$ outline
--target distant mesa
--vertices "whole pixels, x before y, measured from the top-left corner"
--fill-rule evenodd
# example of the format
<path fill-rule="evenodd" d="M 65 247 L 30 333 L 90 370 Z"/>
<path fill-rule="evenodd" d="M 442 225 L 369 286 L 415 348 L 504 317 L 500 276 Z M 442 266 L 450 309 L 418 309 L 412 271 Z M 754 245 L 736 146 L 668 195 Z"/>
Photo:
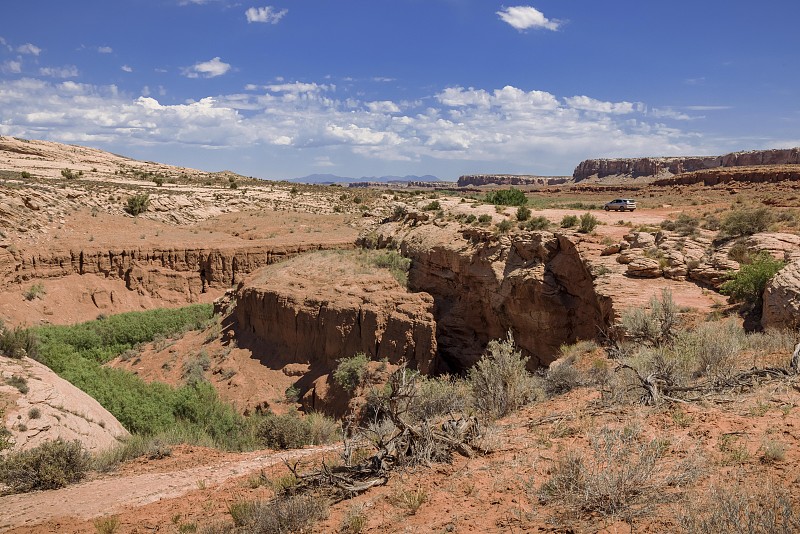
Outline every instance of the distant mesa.
<path fill-rule="evenodd" d="M 441 181 L 438 177 L 431 175 L 416 176 L 416 175 L 397 176 L 391 175 L 376 177 L 364 177 L 358 178 L 344 177 L 331 174 L 312 174 L 307 176 L 289 180 L 290 182 L 310 184 L 328 185 L 333 184 L 349 184 L 353 183 L 366 184 L 375 184 L 379 185 L 388 184 L 406 184 L 410 182 L 428 183 Z"/>
<path fill-rule="evenodd" d="M 771 165 L 789 165 L 800 164 L 800 148 L 789 148 L 754 151 L 736 152 L 720 156 L 653 157 L 606 159 L 591 159 L 582 161 L 574 170 L 573 177 L 575 182 L 591 179 L 600 179 L 612 177 L 667 180 L 673 176 L 685 173 L 730 167 L 747 167 Z"/>
<path fill-rule="evenodd" d="M 555 185 L 560 185 L 572 180 L 570 176 L 547 176 L 525 175 L 485 174 L 480 174 L 476 175 L 465 175 L 458 178 L 457 186 L 462 187 L 492 185 L 540 186 Z"/>

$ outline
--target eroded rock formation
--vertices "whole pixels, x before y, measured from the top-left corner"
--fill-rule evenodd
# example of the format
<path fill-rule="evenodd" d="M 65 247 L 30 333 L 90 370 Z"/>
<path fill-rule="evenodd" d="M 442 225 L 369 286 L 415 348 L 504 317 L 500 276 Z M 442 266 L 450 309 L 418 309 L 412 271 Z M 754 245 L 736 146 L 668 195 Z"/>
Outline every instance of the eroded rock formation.
<path fill-rule="evenodd" d="M 479 359 L 490 340 L 504 338 L 510 329 L 519 348 L 531 358 L 531 369 L 547 364 L 554 360 L 561 344 L 574 342 L 580 339 L 594 339 L 612 320 L 611 300 L 595 292 L 591 273 L 572 240 L 565 234 L 542 232 L 520 233 L 498 236 L 489 231 L 450 224 L 441 227 L 431 224 L 411 226 L 403 222 L 391 222 L 376 229 L 379 244 L 398 246 L 404 255 L 412 259 L 409 281 L 410 290 L 428 292 L 433 296 L 440 356 L 445 367 L 439 370 L 462 370 L 472 365 Z"/>
<path fill-rule="evenodd" d="M 307 243 L 294 245 L 238 247 L 206 249 L 202 248 L 176 249 L 149 249 L 91 250 L 53 251 L 49 254 L 32 255 L 0 249 L 0 272 L 5 278 L 1 281 L 6 283 L 68 276 L 72 274 L 93 274 L 124 280 L 128 289 L 144 294 L 157 295 L 161 291 L 172 291 L 185 294 L 188 302 L 193 300 L 208 287 L 225 288 L 236 282 L 238 278 L 259 268 L 306 252 L 328 248 L 348 248 L 348 245 Z"/>
<path fill-rule="evenodd" d="M 730 153 L 722 156 L 666 157 L 623 158 L 611 159 L 591 159 L 582 161 L 574 170 L 573 177 L 576 182 L 593 177 L 603 178 L 609 176 L 650 177 L 667 179 L 674 175 L 722 167 L 800 164 L 800 148 L 779 149 Z M 701 177 L 693 184 L 705 180 Z"/>
<path fill-rule="evenodd" d="M 244 282 L 237 292 L 234 316 L 240 330 L 251 334 L 259 340 L 259 350 L 277 361 L 310 364 L 319 368 L 317 375 L 335 368 L 337 360 L 362 352 L 374 360 L 385 359 L 392 363 L 404 361 L 423 372 L 428 372 L 433 364 L 437 348 L 432 297 L 425 293 L 410 293 L 390 276 L 387 270 L 361 265 L 358 260 L 345 254 L 322 253 L 308 255 L 260 270 Z"/>
<path fill-rule="evenodd" d="M 768 284 L 763 295 L 762 322 L 763 327 L 786 328 L 796 329 L 800 323 L 800 260 L 795 260 L 782 268 Z"/>

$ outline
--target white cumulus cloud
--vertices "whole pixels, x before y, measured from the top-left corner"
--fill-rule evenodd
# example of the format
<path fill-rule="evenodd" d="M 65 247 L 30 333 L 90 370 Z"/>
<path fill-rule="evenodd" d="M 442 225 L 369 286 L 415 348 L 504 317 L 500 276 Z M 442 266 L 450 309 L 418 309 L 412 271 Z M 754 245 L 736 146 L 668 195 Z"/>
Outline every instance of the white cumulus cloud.
<path fill-rule="evenodd" d="M 49 77 L 58 78 L 64 78 L 77 77 L 79 74 L 78 68 L 73 65 L 67 65 L 62 67 L 43 67 L 39 69 L 40 75 Z"/>
<path fill-rule="evenodd" d="M 625 101 L 621 102 L 610 102 L 598 100 L 587 96 L 575 96 L 564 99 L 568 106 L 575 109 L 599 113 L 618 114 L 627 114 L 644 111 L 644 106 L 640 103 L 633 103 Z"/>
<path fill-rule="evenodd" d="M 521 31 L 533 28 L 538 29 L 547 29 L 553 31 L 557 31 L 562 21 L 546 18 L 542 12 L 535 8 L 530 6 L 515 6 L 513 7 L 508 7 L 496 12 L 499 17 L 514 28 Z"/>
<path fill-rule="evenodd" d="M 37 56 L 41 53 L 42 49 L 37 46 L 30 43 L 27 43 L 17 47 L 17 52 L 24 54 L 32 55 Z"/>
<path fill-rule="evenodd" d="M 112 47 L 108 46 L 102 46 L 97 48 L 98 53 L 107 54 L 112 53 L 113 51 Z"/>
<path fill-rule="evenodd" d="M 216 57 L 208 61 L 197 63 L 191 67 L 185 68 L 183 70 L 184 75 L 190 78 L 200 78 L 198 77 L 210 78 L 220 76 L 226 74 L 231 69 L 231 65 L 222 61 L 220 57 Z"/>
<path fill-rule="evenodd" d="M 265 23 L 276 24 L 288 13 L 288 9 L 278 10 L 271 6 L 267 6 L 263 7 L 250 7 L 245 13 L 248 23 Z"/>
<path fill-rule="evenodd" d="M 120 67 L 122 71 L 129 73 L 133 72 L 133 68 L 127 65 L 124 65 Z"/>
<path fill-rule="evenodd" d="M 0 65 L 0 72 L 7 73 L 16 74 L 21 72 L 21 68 L 22 64 L 21 61 L 8 60 Z"/>

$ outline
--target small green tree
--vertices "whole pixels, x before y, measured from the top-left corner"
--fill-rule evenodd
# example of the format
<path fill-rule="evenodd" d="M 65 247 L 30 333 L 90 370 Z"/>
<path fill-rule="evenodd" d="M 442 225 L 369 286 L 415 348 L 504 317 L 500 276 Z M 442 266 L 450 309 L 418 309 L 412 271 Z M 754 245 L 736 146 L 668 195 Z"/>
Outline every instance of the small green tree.
<path fill-rule="evenodd" d="M 531 209 L 525 206 L 521 206 L 517 208 L 516 216 L 518 221 L 525 221 L 529 219 L 531 215 Z"/>
<path fill-rule="evenodd" d="M 724 236 L 731 237 L 747 236 L 766 231 L 774 220 L 773 214 L 765 207 L 760 208 L 735 210 L 726 214 L 719 225 L 720 231 Z"/>
<path fill-rule="evenodd" d="M 729 280 L 722 284 L 720 291 L 724 294 L 729 295 L 734 302 L 741 302 L 746 306 L 754 309 L 759 307 L 766 285 L 779 270 L 784 267 L 785 262 L 774 259 L 768 252 L 761 252 L 753 258 L 752 263 L 742 265 L 738 272 L 729 274 Z"/>
<path fill-rule="evenodd" d="M 126 202 L 125 211 L 133 216 L 137 216 L 140 214 L 145 212 L 149 208 L 150 200 L 148 194 L 136 194 L 129 197 Z"/>
<path fill-rule="evenodd" d="M 579 232 L 584 233 L 591 233 L 599 223 L 599 220 L 595 216 L 588 212 L 584 213 L 580 218 Z"/>
<path fill-rule="evenodd" d="M 522 206 L 527 204 L 528 200 L 524 193 L 520 190 L 513 188 L 506 190 L 500 190 L 487 193 L 486 197 L 486 201 L 491 204 L 509 206 Z"/>
<path fill-rule="evenodd" d="M 578 224 L 579 220 L 578 216 L 574 215 L 564 215 L 560 223 L 561 228 L 570 228 L 575 226 Z"/>
<path fill-rule="evenodd" d="M 336 383 L 348 392 L 353 392 L 362 382 L 366 374 L 369 359 L 365 353 L 359 353 L 351 357 L 337 360 L 338 364 L 333 373 L 334 382 Z"/>

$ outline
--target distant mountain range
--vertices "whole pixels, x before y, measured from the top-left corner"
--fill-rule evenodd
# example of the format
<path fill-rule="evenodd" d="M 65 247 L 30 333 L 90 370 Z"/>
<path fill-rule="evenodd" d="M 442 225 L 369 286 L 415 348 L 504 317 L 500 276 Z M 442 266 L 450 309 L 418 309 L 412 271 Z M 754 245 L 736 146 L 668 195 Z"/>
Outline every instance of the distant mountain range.
<path fill-rule="evenodd" d="M 295 178 L 288 181 L 310 184 L 324 184 L 341 183 L 364 182 L 377 182 L 386 183 L 419 181 L 426 182 L 441 181 L 438 177 L 431 175 L 415 176 L 417 175 L 397 176 L 392 175 L 376 177 L 366 177 L 356 178 L 344 177 L 331 174 L 314 174 L 303 177 Z"/>

